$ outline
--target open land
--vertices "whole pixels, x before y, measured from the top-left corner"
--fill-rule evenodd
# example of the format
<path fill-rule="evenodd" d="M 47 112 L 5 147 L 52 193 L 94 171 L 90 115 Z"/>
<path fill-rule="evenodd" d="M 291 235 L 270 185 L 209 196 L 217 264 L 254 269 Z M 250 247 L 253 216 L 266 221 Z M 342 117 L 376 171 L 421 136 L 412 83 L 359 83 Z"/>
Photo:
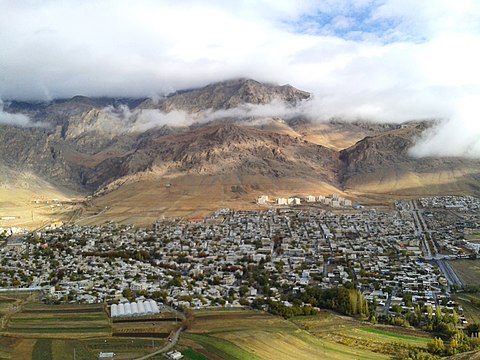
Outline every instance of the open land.
<path fill-rule="evenodd" d="M 343 344 L 336 339 L 306 331 L 302 323 L 314 320 L 299 318 L 293 322 L 261 312 L 246 310 L 235 310 L 233 311 L 204 311 L 196 312 L 194 325 L 188 332 L 183 335 L 180 343 L 181 347 L 190 348 L 210 359 L 310 359 L 314 358 L 331 359 L 387 359 L 387 355 L 374 352 L 367 348 L 353 347 L 349 344 Z M 337 321 L 343 322 L 342 318 L 336 315 L 323 313 L 316 318 L 319 324 L 327 318 L 333 318 Z M 367 331 L 365 336 L 370 336 Z"/>
<path fill-rule="evenodd" d="M 464 284 L 473 285 L 480 285 L 480 260 L 476 260 L 462 259 L 464 260 L 449 261 L 450 264 L 461 279 Z"/>
<path fill-rule="evenodd" d="M 120 322 L 112 324 L 102 305 L 46 305 L 35 303 L 22 306 L 22 310 L 9 316 L 5 326 L 0 333 L 0 359 L 31 360 L 89 360 L 98 359 L 98 352 L 116 352 L 116 359 L 131 359 L 146 355 L 164 346 L 167 342 L 166 338 L 181 324 L 176 322 L 171 313 L 164 313 L 161 317 L 168 321 L 157 321 L 151 317 L 143 320 L 138 318 L 136 322 Z M 2 303 L 11 303 L 12 299 L 3 299 Z"/>

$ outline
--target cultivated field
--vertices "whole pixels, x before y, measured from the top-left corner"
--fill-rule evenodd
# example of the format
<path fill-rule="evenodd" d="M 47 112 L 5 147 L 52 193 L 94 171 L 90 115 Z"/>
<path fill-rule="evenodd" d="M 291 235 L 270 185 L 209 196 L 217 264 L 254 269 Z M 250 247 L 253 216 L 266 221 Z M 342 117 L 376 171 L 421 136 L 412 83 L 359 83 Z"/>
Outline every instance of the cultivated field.
<path fill-rule="evenodd" d="M 474 322 L 480 322 L 480 306 L 477 304 L 480 304 L 480 294 L 475 294 L 459 293 L 453 298 L 462 305 L 466 319 L 471 323 Z"/>
<path fill-rule="evenodd" d="M 327 312 L 323 312 L 318 316 L 298 317 L 293 320 L 298 326 L 306 330 L 318 338 L 332 342 L 345 345 L 349 347 L 369 351 L 373 351 L 378 354 L 393 355 L 401 351 L 407 351 L 409 347 L 413 347 L 425 349 L 427 345 L 432 339 L 431 335 L 418 330 L 382 325 L 374 325 Z"/>
<path fill-rule="evenodd" d="M 109 336 L 111 333 L 111 328 L 109 320 L 103 306 L 95 305 L 71 305 L 73 306 L 65 305 L 53 306 L 36 304 L 24 305 L 22 311 L 12 315 L 5 327 L 2 331 L 3 335 L 23 337 L 26 338 L 73 338 L 77 339 L 81 338 L 99 336 Z"/>
<path fill-rule="evenodd" d="M 210 359 L 294 359 L 380 359 L 388 359 L 387 355 L 373 352 L 366 349 L 344 345 L 333 339 L 316 336 L 300 327 L 301 323 L 296 323 L 262 312 L 246 310 L 196 312 L 193 327 L 186 333 L 182 335 L 180 346 L 187 358 L 194 360 L 201 359 L 200 354 Z M 188 353 L 193 350 L 193 354 Z"/>
<path fill-rule="evenodd" d="M 167 342 L 167 337 L 181 325 L 180 321 L 176 322 L 171 313 L 163 311 L 159 316 L 139 318 L 121 319 L 112 324 L 103 305 L 55 305 L 29 304 L 22 306 L 21 311 L 8 315 L 5 325 L 0 334 L 0 359 L 29 360 L 92 360 L 97 359 L 100 352 L 116 352 L 115 359 L 132 359 L 146 355 L 164 346 Z M 11 304 L 12 299 L 6 298 L 0 298 L 0 309 Z"/>
<path fill-rule="evenodd" d="M 460 260 L 450 261 L 449 263 L 457 274 L 460 277 L 464 284 L 471 285 L 480 285 L 480 260 L 469 260 Z"/>
<path fill-rule="evenodd" d="M 116 337 L 136 337 L 165 339 L 169 337 L 169 335 L 177 330 L 181 325 L 181 320 L 176 321 L 171 313 L 161 313 L 160 316 L 153 317 L 151 316 L 143 318 L 131 318 L 119 320 L 115 320 L 112 324 L 112 335 Z"/>

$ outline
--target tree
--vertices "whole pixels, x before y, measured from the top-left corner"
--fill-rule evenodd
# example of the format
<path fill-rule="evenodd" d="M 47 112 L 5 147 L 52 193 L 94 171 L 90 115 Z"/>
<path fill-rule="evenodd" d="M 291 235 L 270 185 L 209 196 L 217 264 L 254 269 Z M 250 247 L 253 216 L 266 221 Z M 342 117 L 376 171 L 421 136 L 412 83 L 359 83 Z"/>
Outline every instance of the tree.
<path fill-rule="evenodd" d="M 184 309 L 184 311 L 185 319 L 182 321 L 183 327 L 186 330 L 190 329 L 192 326 L 195 318 L 193 310 L 190 308 L 188 307 Z"/>
<path fill-rule="evenodd" d="M 130 301 L 132 301 L 134 299 L 134 295 L 133 291 L 129 288 L 125 288 L 122 293 L 122 295 Z"/>
<path fill-rule="evenodd" d="M 430 342 L 429 342 L 427 346 L 429 351 L 430 352 L 434 354 L 440 354 L 444 352 L 445 348 L 444 343 L 442 339 L 436 337 Z"/>

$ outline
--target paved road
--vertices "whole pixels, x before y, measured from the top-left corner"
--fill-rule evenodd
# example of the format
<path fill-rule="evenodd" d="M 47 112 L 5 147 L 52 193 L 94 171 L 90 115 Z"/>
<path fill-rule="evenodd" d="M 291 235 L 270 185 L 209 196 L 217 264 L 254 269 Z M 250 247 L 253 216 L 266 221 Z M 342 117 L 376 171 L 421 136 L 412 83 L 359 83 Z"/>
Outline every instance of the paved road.
<path fill-rule="evenodd" d="M 170 350 L 175 346 L 178 341 L 180 334 L 183 330 L 183 326 L 180 326 L 175 333 L 171 339 L 172 341 L 170 342 L 162 348 L 152 353 L 136 359 L 134 360 L 141 360 L 148 359 L 158 354 L 167 352 Z M 185 315 L 181 312 L 169 306 L 165 305 L 164 306 L 165 308 L 175 313 L 177 317 L 178 317 L 180 321 L 185 319 Z"/>
<path fill-rule="evenodd" d="M 136 359 L 134 360 L 143 360 L 148 359 L 158 354 L 159 354 L 167 352 L 175 346 L 178 341 L 180 334 L 184 327 L 180 327 L 175 333 L 173 337 L 171 339 L 172 341 L 162 348 L 152 353 Z"/>
<path fill-rule="evenodd" d="M 462 286 L 463 284 L 462 282 L 449 263 L 443 260 L 437 260 L 437 263 L 440 269 L 445 276 L 448 282 L 449 286 L 452 285 Z"/>

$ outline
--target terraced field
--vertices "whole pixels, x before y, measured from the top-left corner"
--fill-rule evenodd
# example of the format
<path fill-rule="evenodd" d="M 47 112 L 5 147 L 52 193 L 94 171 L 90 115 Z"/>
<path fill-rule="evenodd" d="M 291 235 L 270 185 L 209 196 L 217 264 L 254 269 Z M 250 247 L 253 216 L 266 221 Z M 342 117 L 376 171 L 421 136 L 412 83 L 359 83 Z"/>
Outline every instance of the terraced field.
<path fill-rule="evenodd" d="M 426 349 L 427 345 L 432 339 L 431 335 L 422 331 L 397 327 L 381 325 L 373 325 L 368 323 L 357 321 L 353 319 L 328 312 L 322 312 L 319 316 L 299 317 L 294 319 L 293 322 L 313 335 L 317 338 L 339 344 L 345 345 L 351 348 L 360 349 L 386 355 L 397 355 L 401 352 L 407 352 L 411 347 L 422 349 Z"/>
<path fill-rule="evenodd" d="M 164 346 L 167 342 L 167 338 L 182 322 L 177 322 L 170 312 L 163 313 L 156 317 L 129 319 L 123 319 L 112 324 L 105 311 L 103 305 L 55 305 L 29 304 L 22 306 L 21 311 L 9 316 L 5 326 L 0 333 L 0 359 L 25 360 L 90 360 L 98 359 L 99 352 L 116 352 L 116 359 L 134 359 L 148 354 Z M 2 303 L 0 298 L 0 311 Z"/>
<path fill-rule="evenodd" d="M 31 304 L 23 307 L 22 311 L 14 314 L 10 318 L 6 326 L 2 331 L 3 335 L 12 336 L 36 338 L 73 338 L 78 339 L 84 337 L 107 336 L 111 335 L 111 327 L 107 315 L 102 306 L 95 305 L 71 306 L 67 305 L 57 306 L 52 306 L 36 304 Z"/>
<path fill-rule="evenodd" d="M 193 328 L 183 335 L 180 344 L 180 349 L 191 350 L 210 359 L 250 359 L 301 359 L 334 359 L 338 360 L 349 359 L 388 359 L 387 355 L 345 345 L 330 339 L 315 336 L 300 327 L 295 323 L 261 312 L 246 310 L 196 312 Z"/>

